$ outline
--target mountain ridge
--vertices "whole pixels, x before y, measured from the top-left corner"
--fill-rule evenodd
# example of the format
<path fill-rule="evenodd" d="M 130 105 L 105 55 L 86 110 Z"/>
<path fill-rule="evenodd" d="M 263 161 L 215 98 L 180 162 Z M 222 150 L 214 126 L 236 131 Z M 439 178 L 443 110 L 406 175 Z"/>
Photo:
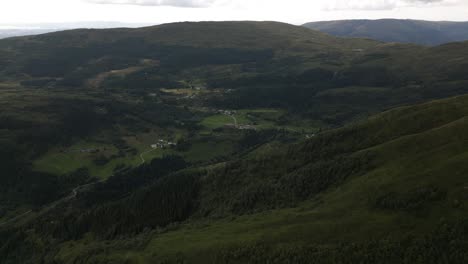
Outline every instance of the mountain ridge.
<path fill-rule="evenodd" d="M 413 43 L 425 45 L 438 45 L 450 42 L 463 41 L 468 40 L 468 22 L 436 21 L 415 20 L 407 19 L 389 19 L 367 20 L 355 19 L 357 20 L 345 20 L 323 21 L 306 23 L 303 26 L 313 29 L 322 31 L 336 36 L 349 37 L 364 37 L 387 42 L 394 42 Z"/>

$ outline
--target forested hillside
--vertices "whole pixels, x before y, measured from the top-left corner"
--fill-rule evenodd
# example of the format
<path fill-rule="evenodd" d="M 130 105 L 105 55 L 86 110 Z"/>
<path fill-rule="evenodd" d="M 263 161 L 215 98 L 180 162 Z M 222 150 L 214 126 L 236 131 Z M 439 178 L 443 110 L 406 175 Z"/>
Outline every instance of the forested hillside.
<path fill-rule="evenodd" d="M 75 30 L 0 40 L 0 250 L 0 263 L 289 263 L 377 263 L 462 263 L 467 259 L 465 213 L 467 198 L 465 176 L 466 141 L 468 43 L 463 42 L 427 47 L 410 44 L 391 44 L 365 39 L 339 38 L 305 28 L 274 22 L 204 22 L 200 23 L 178 23 L 135 29 Z"/>
<path fill-rule="evenodd" d="M 307 263 L 314 258 L 319 263 L 338 263 L 360 259 L 362 263 L 371 263 L 378 258 L 380 263 L 392 263 L 397 259 L 405 263 L 462 263 L 466 256 L 464 247 L 466 239 L 465 210 L 467 201 L 466 184 L 466 123 L 468 98 L 465 96 L 392 110 L 351 126 L 323 133 L 309 140 L 278 149 L 269 143 L 245 157 L 212 166 L 184 169 L 184 164 L 174 157 L 163 162 L 156 160 L 149 165 L 116 177 L 77 197 L 76 201 L 50 211 L 2 233 L 2 239 L 7 242 L 2 248 L 2 257 L 12 263 L 36 263 L 41 259 L 47 263 L 98 263 L 115 262 L 123 255 L 127 256 L 126 263 L 162 263 L 185 260 L 191 263 L 216 262 L 220 259 L 234 263 L 263 263 L 269 260 L 282 261 L 293 258 L 299 263 Z M 128 194 L 131 189 L 144 184 L 143 188 Z M 28 241 L 27 247 L 19 246 L 24 240 Z"/>
<path fill-rule="evenodd" d="M 431 48 L 400 44 L 385 44 L 369 40 L 337 38 L 300 27 L 274 22 L 226 22 L 214 23 L 205 22 L 201 23 L 179 23 L 135 29 L 75 30 L 0 41 L 1 76 L 6 83 L 19 82 L 23 86 L 34 88 L 100 88 L 109 93 L 122 92 L 143 95 L 163 89 L 176 89 L 182 86 L 229 90 L 231 96 L 209 101 L 210 105 L 241 109 L 254 107 L 287 108 L 329 125 L 340 125 L 357 116 L 378 112 L 390 107 L 431 99 L 456 95 L 464 92 L 466 79 L 463 69 L 466 65 L 467 43 L 452 44 Z"/>

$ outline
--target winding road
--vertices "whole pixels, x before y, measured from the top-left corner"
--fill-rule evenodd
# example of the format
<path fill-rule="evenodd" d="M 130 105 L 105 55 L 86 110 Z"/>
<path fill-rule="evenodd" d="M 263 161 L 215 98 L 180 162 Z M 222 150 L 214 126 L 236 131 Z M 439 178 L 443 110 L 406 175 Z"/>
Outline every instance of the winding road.
<path fill-rule="evenodd" d="M 141 160 L 141 163 L 138 165 L 140 166 L 144 164 L 146 162 L 143 156 L 144 155 L 156 150 L 157 149 L 153 149 L 145 152 L 142 152 L 139 156 Z"/>
<path fill-rule="evenodd" d="M 231 114 L 225 114 L 228 116 L 232 118 L 234 122 L 234 124 L 236 128 L 239 127 L 238 124 L 237 118 L 235 116 Z"/>

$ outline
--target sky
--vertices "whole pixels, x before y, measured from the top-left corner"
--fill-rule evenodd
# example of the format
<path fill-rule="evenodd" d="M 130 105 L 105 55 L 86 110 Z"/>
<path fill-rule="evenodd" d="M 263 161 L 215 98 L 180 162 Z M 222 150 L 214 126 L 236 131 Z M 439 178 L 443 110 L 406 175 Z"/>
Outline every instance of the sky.
<path fill-rule="evenodd" d="M 433 20 L 468 21 L 468 0 L 0 0 L 0 27 L 12 27 L 38 23 L 63 23 L 93 21 L 114 21 L 130 23 L 157 24 L 182 21 L 256 20 L 271 20 L 285 22 L 293 24 L 301 24 L 313 21 L 365 18 L 369 19 L 388 18 L 402 18 Z"/>

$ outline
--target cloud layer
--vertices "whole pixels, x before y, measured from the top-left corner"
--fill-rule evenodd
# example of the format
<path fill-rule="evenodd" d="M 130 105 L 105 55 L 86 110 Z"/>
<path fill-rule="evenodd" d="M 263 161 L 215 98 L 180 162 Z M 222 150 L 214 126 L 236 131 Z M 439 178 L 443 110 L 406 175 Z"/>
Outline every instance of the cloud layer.
<path fill-rule="evenodd" d="M 328 10 L 389 10 L 401 7 L 416 6 L 443 5 L 447 5 L 456 4 L 462 0 L 334 0 L 327 3 L 326 8 Z"/>
<path fill-rule="evenodd" d="M 212 5 L 216 0 L 84 0 L 87 2 L 101 4 L 123 4 L 130 5 L 153 6 L 164 6 L 185 7 L 189 7 L 193 8 L 202 7 L 208 7 Z"/>
<path fill-rule="evenodd" d="M 467 0 L 319 0 L 315 0 L 315 4 L 323 6 L 325 10 L 390 10 L 401 7 L 416 6 L 450 5 L 460 3 Z M 241 2 L 251 5 L 268 3 L 268 1 L 262 0 L 252 0 L 248 1 L 242 0 L 82 0 L 82 1 L 99 4 L 135 5 L 146 6 L 162 6 L 185 7 L 195 8 L 200 7 L 210 7 L 216 4 L 222 6 L 239 4 Z M 290 4 L 302 3 L 305 1 L 297 0 L 289 0 Z M 271 0 L 270 4 L 275 4 L 283 2 L 281 1 L 275 2 L 274 0 Z"/>

